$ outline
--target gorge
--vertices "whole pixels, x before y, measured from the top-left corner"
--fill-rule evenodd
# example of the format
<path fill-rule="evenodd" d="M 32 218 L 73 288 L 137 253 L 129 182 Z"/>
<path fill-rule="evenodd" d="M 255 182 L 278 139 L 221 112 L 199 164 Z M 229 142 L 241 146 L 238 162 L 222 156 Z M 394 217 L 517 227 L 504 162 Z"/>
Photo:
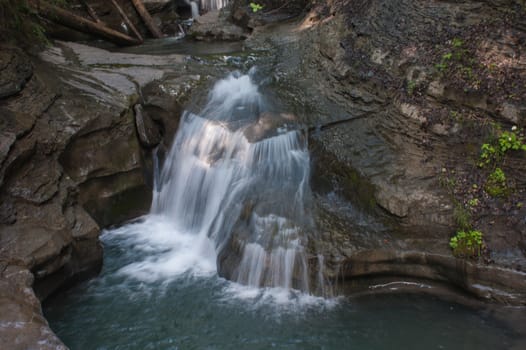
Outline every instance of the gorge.
<path fill-rule="evenodd" d="M 339 1 L 263 2 L 268 9 L 253 13 L 245 1 L 234 1 L 220 13 L 211 11 L 197 19 L 187 35 L 214 41 L 202 44 L 168 38 L 150 41 L 136 48 L 116 49 L 103 44 L 60 41 L 31 57 L 14 46 L 2 46 L 2 101 L 0 270 L 1 274 L 0 337 L 14 348 L 63 348 L 39 310 L 42 299 L 53 330 L 72 348 L 155 348 L 202 347 L 289 348 L 339 348 L 351 342 L 358 348 L 386 348 L 391 341 L 401 348 L 412 334 L 425 334 L 414 347 L 462 348 L 468 332 L 472 348 L 521 348 L 524 344 L 523 314 L 526 301 L 525 213 L 524 153 L 510 151 L 500 165 L 507 176 L 508 196 L 492 197 L 485 186 L 491 170 L 477 167 L 481 144 L 489 143 L 496 123 L 504 131 L 523 133 L 525 117 L 525 24 L 520 1 Z M 469 227 L 483 231 L 484 251 L 478 258 L 455 257 L 448 243 L 462 226 L 458 219 L 467 211 Z M 101 275 L 60 295 L 55 292 L 97 273 Z M 241 43 L 217 42 L 232 37 L 249 37 Z M 434 296 L 407 296 L 404 292 Z M 370 342 L 379 336 L 385 343 Z M 140 313 L 145 321 L 134 322 Z M 129 332 L 142 336 L 130 339 Z"/>

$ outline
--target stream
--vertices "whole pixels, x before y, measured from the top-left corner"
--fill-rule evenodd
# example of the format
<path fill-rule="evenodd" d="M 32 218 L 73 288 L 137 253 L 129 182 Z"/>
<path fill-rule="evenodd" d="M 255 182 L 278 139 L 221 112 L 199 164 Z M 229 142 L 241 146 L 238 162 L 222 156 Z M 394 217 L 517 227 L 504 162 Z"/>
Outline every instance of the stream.
<path fill-rule="evenodd" d="M 170 223 L 164 223 L 155 217 L 148 217 L 136 223 L 111 231 L 106 231 L 102 238 L 105 248 L 105 265 L 100 276 L 49 300 L 45 306 L 45 314 L 52 328 L 71 349 L 315 349 L 489 349 L 509 349 L 514 334 L 484 313 L 428 296 L 406 295 L 387 295 L 348 300 L 341 298 L 326 299 L 276 288 L 258 289 L 227 281 L 217 276 L 214 264 L 208 261 L 196 261 L 184 254 L 186 246 L 192 246 L 192 238 L 171 236 Z M 170 258 L 164 255 L 167 248 L 160 243 L 170 241 L 181 250 Z"/>
<path fill-rule="evenodd" d="M 218 78 L 203 107 L 184 112 L 176 138 L 162 168 L 156 170 L 152 208 L 149 214 L 117 228 L 105 230 L 101 237 L 105 253 L 103 270 L 98 277 L 51 298 L 44 305 L 44 312 L 53 329 L 70 349 L 449 349 L 508 349 L 513 339 L 513 332 L 484 312 L 428 296 L 407 294 L 370 296 L 354 299 L 336 296 L 324 275 L 323 258 L 316 249 L 317 231 L 311 216 L 313 198 L 309 183 L 311 162 L 303 126 L 279 112 L 281 104 L 259 89 L 264 80 L 254 67 L 241 72 L 233 70 Z M 163 46 L 147 49 L 161 55 L 170 50 Z"/>

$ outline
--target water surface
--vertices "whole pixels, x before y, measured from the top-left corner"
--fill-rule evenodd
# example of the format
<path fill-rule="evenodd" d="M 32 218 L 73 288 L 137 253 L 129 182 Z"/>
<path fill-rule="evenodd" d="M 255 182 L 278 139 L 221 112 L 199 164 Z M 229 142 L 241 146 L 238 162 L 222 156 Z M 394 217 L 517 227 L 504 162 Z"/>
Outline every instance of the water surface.
<path fill-rule="evenodd" d="M 157 217 L 146 217 L 133 224 L 105 233 L 102 238 L 105 250 L 105 264 L 100 276 L 50 300 L 43 307 L 52 328 L 70 349 L 337 349 L 474 349 L 508 349 L 513 339 L 512 332 L 484 313 L 428 296 L 406 295 L 391 295 L 373 296 L 350 301 L 344 298 L 324 299 L 278 288 L 262 289 L 241 286 L 217 277 L 214 261 L 195 261 L 192 254 L 183 254 L 195 241 L 176 232 L 170 221 Z M 162 247 L 166 235 L 172 236 L 172 247 Z"/>

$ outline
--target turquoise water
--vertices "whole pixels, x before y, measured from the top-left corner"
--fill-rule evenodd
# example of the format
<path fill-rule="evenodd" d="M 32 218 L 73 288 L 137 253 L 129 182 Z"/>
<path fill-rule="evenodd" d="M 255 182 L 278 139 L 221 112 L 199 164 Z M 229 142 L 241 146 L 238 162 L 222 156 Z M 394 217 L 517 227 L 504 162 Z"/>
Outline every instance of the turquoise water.
<path fill-rule="evenodd" d="M 156 245 L 151 239 L 145 240 L 144 235 L 156 231 L 169 231 L 166 227 L 160 227 L 154 217 L 104 234 L 105 264 L 100 276 L 53 298 L 44 305 L 44 311 L 52 328 L 72 350 L 81 349 L 365 349 L 369 350 L 384 349 L 509 349 L 513 338 L 513 333 L 482 312 L 427 296 L 407 295 L 383 295 L 351 300 L 340 298 L 329 300 L 277 289 L 259 289 L 244 287 L 218 277 L 206 264 L 199 266 L 190 260 L 184 268 L 179 260 L 177 269 L 166 269 L 175 262 L 170 260 L 173 254 L 182 251 Z"/>

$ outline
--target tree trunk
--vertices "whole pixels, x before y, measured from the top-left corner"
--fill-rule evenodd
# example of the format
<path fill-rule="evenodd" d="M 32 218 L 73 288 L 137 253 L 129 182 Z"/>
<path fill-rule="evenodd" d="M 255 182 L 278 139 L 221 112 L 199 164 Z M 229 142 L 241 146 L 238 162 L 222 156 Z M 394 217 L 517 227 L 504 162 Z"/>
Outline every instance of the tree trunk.
<path fill-rule="evenodd" d="M 125 34 L 112 29 L 101 23 L 97 23 L 86 19 L 61 8 L 50 4 L 45 1 L 39 0 L 41 1 L 31 1 L 32 6 L 37 9 L 38 13 L 42 16 L 50 20 L 76 30 L 97 36 L 119 45 L 128 46 L 141 44 L 142 42 Z"/>
<path fill-rule="evenodd" d="M 155 38 L 162 38 L 163 36 L 162 32 L 158 29 L 148 11 L 147 10 L 144 6 L 141 0 L 131 0 L 134 6 L 148 29 Z"/>
<path fill-rule="evenodd" d="M 119 13 L 121 17 L 134 34 L 136 38 L 142 42 L 144 41 L 144 40 L 141 34 L 140 34 L 135 26 L 123 10 L 115 0 L 111 0 L 112 3 Z"/>

